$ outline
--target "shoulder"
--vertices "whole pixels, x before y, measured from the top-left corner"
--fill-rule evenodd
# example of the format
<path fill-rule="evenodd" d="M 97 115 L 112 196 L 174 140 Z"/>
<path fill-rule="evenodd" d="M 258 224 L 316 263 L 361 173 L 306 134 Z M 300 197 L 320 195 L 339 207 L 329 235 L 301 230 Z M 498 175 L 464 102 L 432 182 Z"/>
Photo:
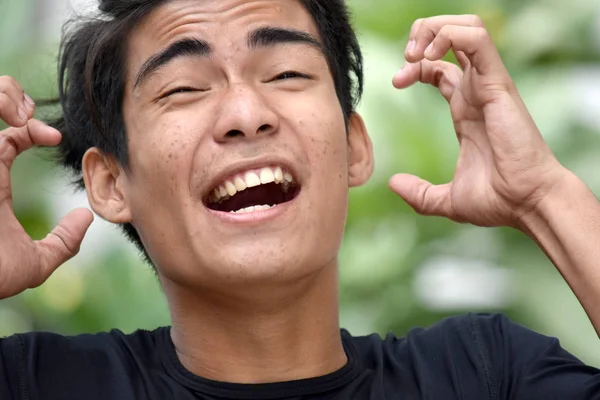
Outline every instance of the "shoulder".
<path fill-rule="evenodd" d="M 556 338 L 545 336 L 512 321 L 506 316 L 502 314 L 468 314 L 449 317 L 426 329 L 419 328 L 411 330 L 407 336 L 408 341 L 426 342 L 430 345 L 439 344 L 444 342 L 456 344 L 460 343 L 464 346 L 461 351 L 471 349 L 479 354 L 492 353 L 499 351 L 505 352 L 510 349 L 515 350 L 527 349 L 526 353 L 533 354 L 540 352 L 544 349 L 558 342 Z M 522 357 L 527 355 L 521 353 Z"/>
<path fill-rule="evenodd" d="M 68 336 L 42 332 L 19 334 L 0 340 L 0 357 L 9 362 L 10 368 L 7 374 L 17 380 L 20 386 L 27 389 L 29 395 L 35 397 L 36 393 L 44 393 L 51 389 L 56 398 L 70 398 L 67 394 L 73 391 L 80 391 L 83 396 L 87 387 L 96 387 L 102 382 L 107 384 L 117 382 L 124 376 L 130 376 L 152 362 L 151 358 L 155 357 L 154 343 L 161 330 L 153 332 L 140 331 L 127 335 L 117 330 L 103 333 Z M 110 384 L 101 390 L 111 391 Z"/>
<path fill-rule="evenodd" d="M 518 351 L 521 357 L 534 356 L 559 341 L 555 338 L 546 336 L 535 332 L 519 324 L 513 322 L 506 316 L 502 314 L 469 314 L 455 316 L 446 318 L 428 328 L 416 328 L 411 330 L 406 337 L 406 341 L 410 344 L 427 346 L 435 349 L 452 347 L 456 351 L 485 358 L 499 352 L 505 355 L 507 351 Z"/>
<path fill-rule="evenodd" d="M 427 328 L 414 328 L 403 338 L 390 333 L 384 339 L 375 335 L 353 338 L 361 358 L 375 369 L 379 365 L 392 365 L 402 369 L 418 380 L 435 379 L 441 387 L 471 387 L 468 398 L 473 391 L 481 388 L 488 398 L 569 398 L 580 393 L 600 376 L 597 369 L 588 367 L 561 347 L 558 339 L 542 335 L 511 321 L 503 314 L 466 314 L 445 319 Z M 478 382 L 483 386 L 477 389 Z"/>
<path fill-rule="evenodd" d="M 405 347 L 415 355 L 423 357 L 438 357 L 442 354 L 452 358 L 454 365 L 478 365 L 478 373 L 488 379 L 494 374 L 503 374 L 504 370 L 508 365 L 514 371 L 525 369 L 549 351 L 555 351 L 559 349 L 565 353 L 560 347 L 558 339 L 540 334 L 512 321 L 506 316 L 502 314 L 470 314 L 463 315 L 446 318 L 428 328 L 416 328 L 411 330 L 404 339 L 398 339 L 392 334 L 388 335 L 386 341 L 392 343 L 400 340 Z"/>
<path fill-rule="evenodd" d="M 371 350 L 375 347 L 382 347 L 392 352 L 405 351 L 413 351 L 429 353 L 435 353 L 441 351 L 455 353 L 462 355 L 473 353 L 488 352 L 501 348 L 520 347 L 524 345 L 528 347 L 544 347 L 557 340 L 541 335 L 511 321 L 504 314 L 466 314 L 446 318 L 427 328 L 416 327 L 412 329 L 403 337 L 397 336 L 393 333 L 388 333 L 385 338 L 375 335 L 351 338 L 358 347 Z"/>
<path fill-rule="evenodd" d="M 384 337 L 375 334 L 361 337 L 352 337 L 352 342 L 361 361 L 372 368 L 376 368 L 381 365 L 402 365 L 402 368 L 413 373 L 422 373 L 426 375 L 439 377 L 450 374 L 449 367 L 458 370 L 462 375 L 485 377 L 485 365 L 493 348 L 497 347 L 506 331 L 510 331 L 512 323 L 505 316 L 498 314 L 467 314 L 446 318 L 427 328 L 416 327 L 412 329 L 404 336 L 400 337 L 393 333 L 389 333 Z"/>
<path fill-rule="evenodd" d="M 23 357 L 42 356 L 51 355 L 55 362 L 62 359 L 67 360 L 81 356 L 89 359 L 95 355 L 102 355 L 107 356 L 129 350 L 138 353 L 153 346 L 160 329 L 152 332 L 146 331 L 140 331 L 130 334 L 126 334 L 118 330 L 93 334 L 84 334 L 73 336 L 65 336 L 53 333 L 43 332 L 37 332 L 18 334 L 2 340 L 2 347 L 4 351 L 20 353 Z"/>
<path fill-rule="evenodd" d="M 495 336 L 501 335 L 502 327 L 510 324 L 507 318 L 501 315 L 482 315 L 469 314 L 444 319 L 428 328 L 415 328 L 410 330 L 406 336 L 399 337 L 392 333 L 382 338 L 377 335 L 351 338 L 362 365 L 396 388 L 405 388 L 423 398 L 483 398 L 498 399 L 497 376 L 491 367 L 490 354 L 496 352 L 492 349 L 496 341 Z M 429 382 L 437 382 L 433 386 Z"/>

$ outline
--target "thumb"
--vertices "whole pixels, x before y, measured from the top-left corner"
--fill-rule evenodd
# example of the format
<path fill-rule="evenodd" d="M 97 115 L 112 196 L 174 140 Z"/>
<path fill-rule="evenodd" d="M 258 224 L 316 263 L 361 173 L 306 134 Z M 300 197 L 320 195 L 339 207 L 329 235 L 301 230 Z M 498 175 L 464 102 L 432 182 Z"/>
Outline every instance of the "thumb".
<path fill-rule="evenodd" d="M 55 229 L 42 240 L 36 243 L 40 261 L 40 275 L 43 280 L 47 279 L 58 267 L 73 257 L 79 252 L 80 246 L 86 233 L 94 218 L 90 210 L 84 208 L 80 208 L 72 211 L 61 220 Z"/>
<path fill-rule="evenodd" d="M 438 216 L 451 218 L 452 212 L 450 193 L 451 183 L 440 185 L 434 185 L 416 176 L 407 174 L 397 174 L 390 179 L 389 184 L 390 189 L 398 195 L 418 213 L 422 215 L 433 216 Z"/>

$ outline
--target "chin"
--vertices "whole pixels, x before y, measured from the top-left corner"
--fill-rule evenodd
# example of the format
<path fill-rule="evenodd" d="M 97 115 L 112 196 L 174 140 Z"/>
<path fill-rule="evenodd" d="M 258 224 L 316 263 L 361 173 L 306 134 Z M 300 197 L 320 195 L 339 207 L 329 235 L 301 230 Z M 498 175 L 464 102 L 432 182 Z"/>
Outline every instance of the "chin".
<path fill-rule="evenodd" d="M 291 242 L 285 243 L 272 239 L 270 240 L 256 240 L 249 247 L 239 243 L 228 246 L 220 255 L 227 254 L 227 258 L 214 259 L 210 264 L 211 275 L 228 285 L 234 285 L 238 284 L 249 285 L 256 284 L 257 286 L 275 283 L 280 284 L 293 283 L 315 274 L 335 261 L 337 256 L 337 249 L 325 249 L 321 246 L 318 248 L 311 246 L 310 241 Z"/>

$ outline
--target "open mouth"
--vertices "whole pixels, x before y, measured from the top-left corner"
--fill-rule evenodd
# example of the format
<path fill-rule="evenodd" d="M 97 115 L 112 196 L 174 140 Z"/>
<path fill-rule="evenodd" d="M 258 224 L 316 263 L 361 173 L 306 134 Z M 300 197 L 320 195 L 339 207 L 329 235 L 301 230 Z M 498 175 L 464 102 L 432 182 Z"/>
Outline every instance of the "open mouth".
<path fill-rule="evenodd" d="M 281 167 L 277 166 L 246 171 L 229 178 L 213 189 L 205 200 L 206 207 L 214 211 L 236 213 L 248 213 L 270 209 L 278 205 L 292 201 L 297 197 L 300 191 L 300 187 L 292 175 Z"/>

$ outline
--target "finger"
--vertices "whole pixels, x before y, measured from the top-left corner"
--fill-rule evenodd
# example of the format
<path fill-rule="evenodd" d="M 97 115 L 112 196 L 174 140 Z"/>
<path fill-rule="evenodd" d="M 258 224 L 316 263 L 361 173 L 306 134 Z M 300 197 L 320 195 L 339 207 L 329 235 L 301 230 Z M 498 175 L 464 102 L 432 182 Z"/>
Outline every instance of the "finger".
<path fill-rule="evenodd" d="M 469 59 L 464 52 L 455 50 L 453 50 L 453 51 L 458 62 L 462 69 L 464 70 L 468 68 L 471 65 Z"/>
<path fill-rule="evenodd" d="M 483 27 L 483 23 L 480 18 L 474 15 L 464 16 L 443 16 L 428 18 L 422 22 L 416 35 L 414 48 L 411 52 L 407 52 L 406 59 L 410 62 L 416 62 L 421 60 L 425 57 L 432 61 L 442 58 L 451 48 L 456 51 L 462 51 L 466 56 L 472 66 L 481 74 L 500 73 L 506 77 L 507 73 L 499 54 L 487 30 Z"/>
<path fill-rule="evenodd" d="M 52 146 L 58 144 L 61 139 L 61 133 L 38 120 L 30 120 L 25 127 L 19 128 L 10 128 L 4 131 L 0 132 L 0 220 L 7 217 L 12 214 L 11 199 L 11 190 L 10 169 L 17 156 L 29 148 L 34 145 Z M 4 215 L 1 214 L 8 213 Z"/>
<path fill-rule="evenodd" d="M 461 69 L 455 64 L 439 60 L 437 61 L 423 60 L 417 63 L 408 63 L 393 77 L 393 84 L 396 88 L 401 89 L 406 88 L 418 82 L 429 84 L 437 88 L 443 96 L 449 103 L 453 94 L 463 75 Z"/>
<path fill-rule="evenodd" d="M 417 56 L 421 54 L 420 60 L 425 49 L 433 40 L 441 28 L 446 25 L 453 25 L 479 27 L 484 27 L 483 21 L 477 15 L 446 15 L 442 16 L 437 16 L 418 20 L 414 22 L 409 35 L 409 40 L 406 53 L 407 61 L 412 62 L 418 61 Z"/>
<path fill-rule="evenodd" d="M 0 163 L 5 165 L 8 169 L 18 155 L 35 145 L 46 146 L 54 146 L 60 143 L 61 135 L 59 131 L 38 120 L 30 120 L 27 125 L 21 128 L 10 128 L 0 133 Z"/>
<path fill-rule="evenodd" d="M 434 185 L 413 175 L 399 174 L 392 177 L 389 183 L 389 187 L 418 213 L 422 215 L 452 218 L 452 211 L 450 195 L 451 183 L 442 185 Z"/>
<path fill-rule="evenodd" d="M 483 28 L 479 28 L 450 25 L 446 25 L 440 29 L 435 38 L 424 52 L 423 56 L 432 61 L 440 59 L 446 55 L 450 49 L 463 52 L 466 56 L 473 67 L 481 74 L 496 74 L 502 76 L 508 76 L 508 73 L 496 48 L 488 32 Z"/>
<path fill-rule="evenodd" d="M 410 31 L 408 41 L 405 52 L 407 54 L 411 53 L 415 49 L 416 45 L 416 37 L 421 25 L 425 19 L 417 19 L 413 24 Z"/>
<path fill-rule="evenodd" d="M 33 115 L 33 110 L 25 110 L 22 106 L 18 104 L 6 93 L 0 93 L 0 119 L 5 122 L 10 126 L 15 127 L 20 127 L 24 126 L 27 122 Z"/>
<path fill-rule="evenodd" d="M 14 78 L 7 76 L 2 76 L 0 79 L 0 119 L 1 119 L 11 126 L 18 127 L 22 127 L 33 115 L 35 106 L 30 97 L 25 94 L 22 88 Z"/>
<path fill-rule="evenodd" d="M 79 251 L 84 237 L 94 218 L 92 212 L 87 209 L 81 208 L 72 211 L 62 219 L 54 230 L 42 240 L 36 242 L 36 247 L 40 260 L 41 269 L 40 276 L 42 281 L 37 284 L 43 283 L 58 267 L 76 255 Z"/>

